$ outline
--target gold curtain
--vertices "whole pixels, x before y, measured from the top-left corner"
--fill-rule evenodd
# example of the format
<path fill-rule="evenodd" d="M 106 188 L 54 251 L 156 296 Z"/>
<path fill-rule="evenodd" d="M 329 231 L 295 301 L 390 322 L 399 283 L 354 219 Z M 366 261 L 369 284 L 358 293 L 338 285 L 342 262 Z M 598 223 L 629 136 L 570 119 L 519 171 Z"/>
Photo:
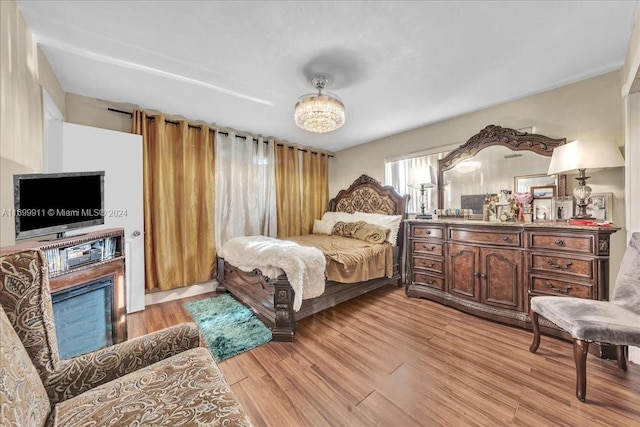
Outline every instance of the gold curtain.
<path fill-rule="evenodd" d="M 147 290 L 168 290 L 215 278 L 215 256 L 216 252 L 214 234 L 215 166 L 215 134 L 206 126 L 191 127 L 185 120 L 169 124 L 161 114 L 150 117 L 143 111 L 136 110 L 133 114 L 133 133 L 143 135 L 144 224 L 145 228 L 145 278 Z"/>
<path fill-rule="evenodd" d="M 297 146 L 283 144 L 283 145 L 278 144 L 275 148 L 275 154 L 276 162 L 275 166 L 276 188 L 277 224 L 277 232 L 278 238 L 285 238 L 291 236 L 296 236 L 302 234 L 301 219 L 300 176 L 298 151 Z"/>
<path fill-rule="evenodd" d="M 303 181 L 302 204 L 302 234 L 308 234 L 312 232 L 315 219 L 320 219 L 327 210 L 329 197 L 328 192 L 328 155 L 323 153 L 315 153 L 308 149 L 303 152 L 303 165 L 302 169 Z"/>

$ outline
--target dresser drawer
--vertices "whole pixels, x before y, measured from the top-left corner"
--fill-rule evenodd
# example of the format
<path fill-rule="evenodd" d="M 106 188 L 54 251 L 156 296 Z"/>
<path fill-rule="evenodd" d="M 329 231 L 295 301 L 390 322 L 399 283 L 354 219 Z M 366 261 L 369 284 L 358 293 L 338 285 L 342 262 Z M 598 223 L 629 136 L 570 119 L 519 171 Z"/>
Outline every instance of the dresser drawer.
<path fill-rule="evenodd" d="M 505 230 L 506 231 L 491 229 L 493 230 L 471 230 L 460 228 L 450 228 L 449 233 L 451 241 L 452 240 L 468 243 L 490 244 L 492 245 L 517 247 L 521 245 L 521 231 Z"/>
<path fill-rule="evenodd" d="M 530 263 L 531 269 L 546 272 L 559 273 L 579 277 L 584 279 L 593 280 L 595 275 L 594 270 L 594 259 L 579 259 L 560 256 L 536 254 L 530 254 Z"/>
<path fill-rule="evenodd" d="M 442 255 L 443 253 L 443 243 L 436 243 L 425 241 L 412 241 L 412 246 L 413 254 L 421 254 Z"/>
<path fill-rule="evenodd" d="M 444 278 L 439 276 L 434 275 L 430 275 L 425 273 L 413 272 L 413 283 L 419 285 L 427 286 L 438 289 L 444 290 Z"/>
<path fill-rule="evenodd" d="M 438 260 L 426 258 L 418 257 L 413 257 L 413 265 L 415 269 L 422 269 L 440 273 L 444 272 L 444 260 Z"/>
<path fill-rule="evenodd" d="M 529 244 L 530 248 L 579 253 L 591 254 L 595 254 L 595 236 L 591 235 L 567 235 L 539 232 L 531 232 L 530 235 Z"/>
<path fill-rule="evenodd" d="M 581 298 L 593 299 L 593 286 L 567 281 L 533 276 L 531 279 L 532 290 L 537 293 L 551 295 L 563 295 Z"/>
<path fill-rule="evenodd" d="M 429 226 L 415 225 L 411 227 L 411 237 L 424 238 L 429 238 L 442 239 L 444 235 L 444 227 Z"/>

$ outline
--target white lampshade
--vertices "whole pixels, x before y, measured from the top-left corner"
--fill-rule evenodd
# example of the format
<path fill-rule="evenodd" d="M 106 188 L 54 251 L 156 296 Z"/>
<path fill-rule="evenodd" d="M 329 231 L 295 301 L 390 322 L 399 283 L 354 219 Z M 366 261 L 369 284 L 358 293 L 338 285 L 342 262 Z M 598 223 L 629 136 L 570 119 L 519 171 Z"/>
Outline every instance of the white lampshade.
<path fill-rule="evenodd" d="M 587 141 L 580 141 L 576 140 L 567 144 L 559 146 L 554 149 L 548 171 L 549 175 L 564 173 L 576 173 L 581 169 L 588 169 L 592 171 L 596 169 L 620 167 L 624 166 L 624 160 L 617 146 L 613 142 Z"/>
<path fill-rule="evenodd" d="M 408 186 L 415 188 L 430 188 L 435 187 L 436 183 L 436 179 L 434 169 L 430 166 L 415 168 L 411 169 L 410 173 L 409 182 Z"/>

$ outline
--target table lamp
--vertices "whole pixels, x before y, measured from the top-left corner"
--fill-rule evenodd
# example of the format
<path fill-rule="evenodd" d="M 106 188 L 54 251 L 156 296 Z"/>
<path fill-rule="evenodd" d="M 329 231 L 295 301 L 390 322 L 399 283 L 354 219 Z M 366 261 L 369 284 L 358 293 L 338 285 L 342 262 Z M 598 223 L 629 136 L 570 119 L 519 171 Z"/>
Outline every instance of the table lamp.
<path fill-rule="evenodd" d="M 624 166 L 624 160 L 617 146 L 612 142 L 586 141 L 580 141 L 576 140 L 567 144 L 556 147 L 553 152 L 548 172 L 549 175 L 560 174 L 578 173 L 578 185 L 574 190 L 574 196 L 577 200 L 577 213 L 571 218 L 576 219 L 594 219 L 591 215 L 586 212 L 586 208 L 591 194 L 591 189 L 586 183 L 588 176 L 585 176 L 586 169 L 594 170 Z"/>
<path fill-rule="evenodd" d="M 421 213 L 415 216 L 418 219 L 431 219 L 432 215 L 425 212 L 427 199 L 426 189 L 435 187 L 436 181 L 435 173 L 432 167 L 430 166 L 415 168 L 411 170 L 410 175 L 409 186 L 420 190 L 420 197 L 419 197 Z"/>

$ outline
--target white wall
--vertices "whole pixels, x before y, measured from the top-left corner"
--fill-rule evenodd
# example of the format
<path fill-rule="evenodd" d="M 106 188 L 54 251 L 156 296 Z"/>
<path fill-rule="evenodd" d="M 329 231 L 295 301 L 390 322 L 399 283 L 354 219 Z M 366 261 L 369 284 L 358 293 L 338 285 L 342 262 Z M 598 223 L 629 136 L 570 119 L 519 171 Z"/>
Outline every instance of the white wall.
<path fill-rule="evenodd" d="M 43 109 L 41 88 L 45 88 L 51 99 L 60 111 L 64 111 L 64 93 L 46 58 L 38 47 L 34 37 L 13 0 L 1 0 L 0 8 L 0 210 L 10 212 L 14 209 L 13 186 L 13 174 L 38 173 L 43 172 Z M 14 219 L 12 215 L 1 215 L 0 220 L 0 246 L 13 245 L 15 241 Z"/>

